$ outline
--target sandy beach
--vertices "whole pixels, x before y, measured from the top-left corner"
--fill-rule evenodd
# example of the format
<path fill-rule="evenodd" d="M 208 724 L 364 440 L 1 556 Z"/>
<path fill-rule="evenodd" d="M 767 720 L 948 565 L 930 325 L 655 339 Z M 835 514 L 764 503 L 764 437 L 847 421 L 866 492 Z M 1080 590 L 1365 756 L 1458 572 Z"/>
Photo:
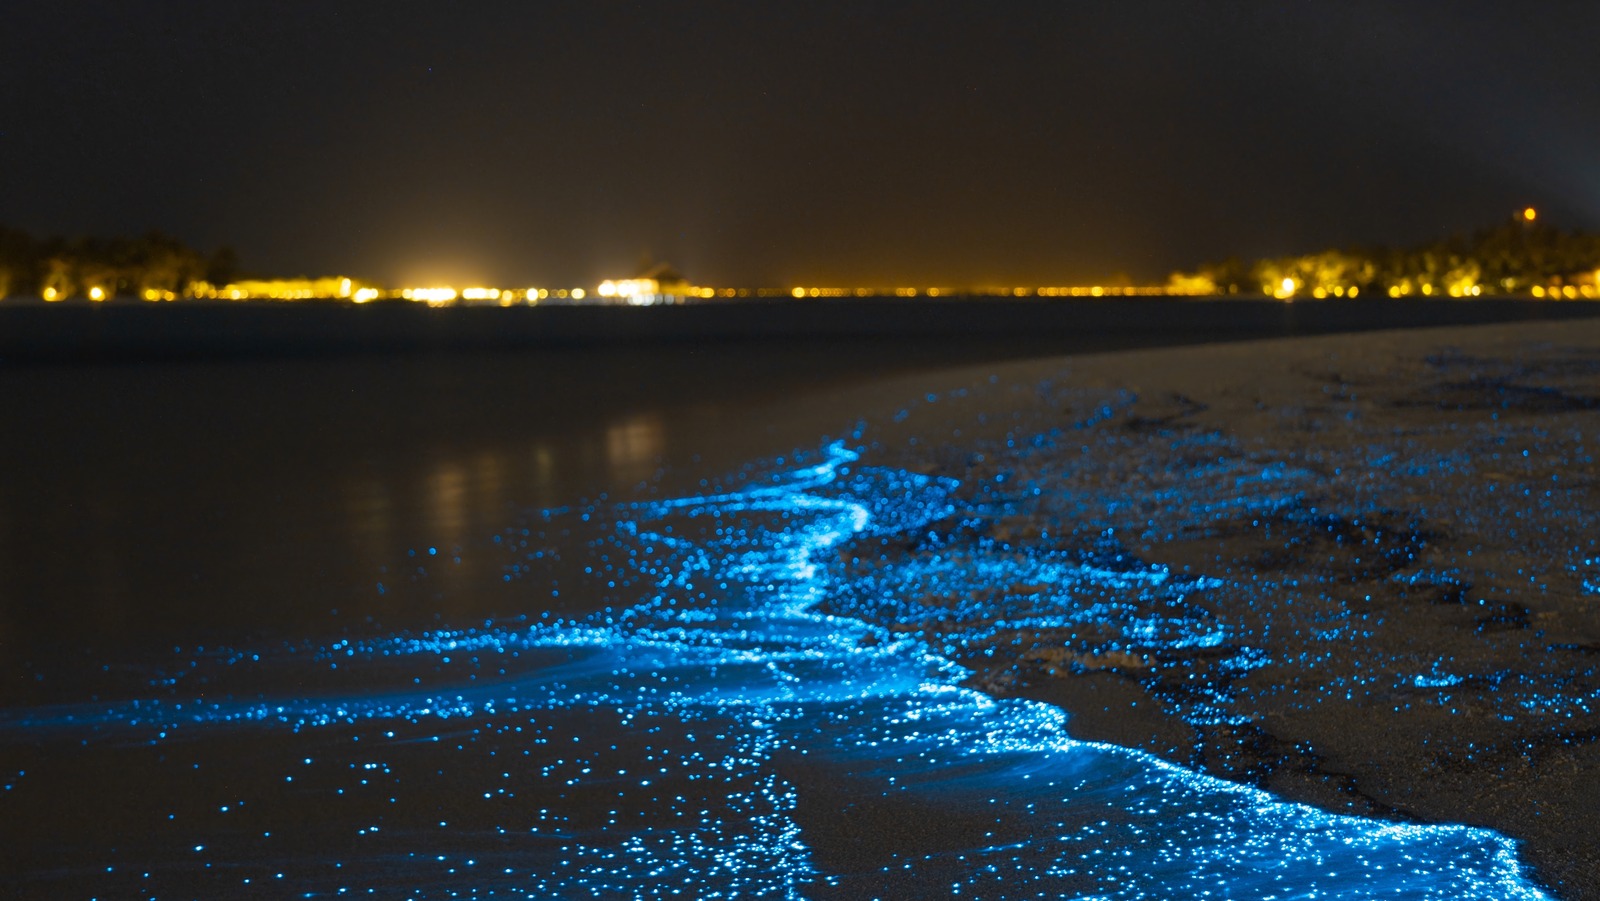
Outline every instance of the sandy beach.
<path fill-rule="evenodd" d="M 1536 898 L 1600 899 L 1595 840 L 1600 572 L 1591 446 L 1600 432 L 1600 323 L 1572 321 L 1393 331 L 1104 353 L 945 368 L 907 351 L 899 366 L 841 353 L 838 367 L 802 369 L 812 351 L 664 347 L 641 353 L 326 358 L 7 370 L 7 420 L 30 441 L 9 444 L 0 499 L 0 639 L 6 651 L 0 725 L 0 828 L 20 897 L 246 896 L 267 879 L 302 893 L 373 890 L 383 897 L 647 896 L 673 887 L 823 898 L 909 897 L 959 886 L 981 896 L 1190 897 L 1219 884 L 1241 898 L 1312 889 L 1331 897 Z"/>
<path fill-rule="evenodd" d="M 958 480 L 965 506 L 934 528 L 850 546 L 836 563 L 849 590 L 827 609 L 876 621 L 944 650 L 975 672 L 969 683 L 1001 697 L 1027 697 L 1063 707 L 1072 736 L 1141 748 L 1171 761 L 1332 810 L 1405 822 L 1461 822 L 1491 827 L 1524 842 L 1523 855 L 1558 898 L 1600 898 L 1600 709 L 1600 496 L 1593 453 L 1600 438 L 1600 324 L 1585 322 L 1402 331 L 1084 356 L 953 375 L 887 431 L 875 459 Z M 1119 573 L 1132 589 L 1082 591 L 1038 577 L 1043 561 L 1062 557 Z M 1178 575 L 1182 588 L 1142 591 L 1138 578 L 1151 569 Z"/>

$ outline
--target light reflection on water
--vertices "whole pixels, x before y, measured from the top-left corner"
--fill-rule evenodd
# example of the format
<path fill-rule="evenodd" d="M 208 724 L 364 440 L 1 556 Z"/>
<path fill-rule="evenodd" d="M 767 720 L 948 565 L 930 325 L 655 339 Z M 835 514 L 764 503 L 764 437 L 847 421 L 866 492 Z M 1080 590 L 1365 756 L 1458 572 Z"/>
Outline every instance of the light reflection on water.
<path fill-rule="evenodd" d="M 826 559 L 848 540 L 914 528 L 951 512 L 950 483 L 911 472 L 860 466 L 854 453 L 837 444 L 733 490 L 699 496 L 541 512 L 499 534 L 506 579 L 529 590 L 598 599 L 579 614 L 314 646 L 199 650 L 159 681 L 172 690 L 160 700 L 9 711 L 0 722 L 5 739 L 63 752 L 31 772 L 7 773 L 0 803 L 40 804 L 31 793 L 113 764 L 151 781 L 159 797 L 115 816 L 103 859 L 34 871 L 24 890 L 130 897 L 233 894 L 263 885 L 309 897 L 867 897 L 1100 898 L 1253 897 L 1537 898 L 1503 837 L 1470 828 L 1388 824 L 1327 814 L 1175 767 L 1138 752 L 1071 740 L 1060 710 L 1028 701 L 997 701 L 961 686 L 962 668 L 885 628 L 812 610 L 837 587 Z M 1087 565 L 1053 577 L 1097 591 L 1165 589 L 1158 569 L 1133 577 Z M 586 570 L 576 586 L 540 580 L 547 557 Z M 471 479 L 460 473 L 433 482 L 442 514 Z M 630 460 L 645 458 L 646 429 L 621 441 Z M 161 784 L 187 782 L 182 799 L 160 799 Z M 1187 635 L 1191 623 L 1153 625 Z M 1041 574 L 995 572 L 1016 582 Z"/>
<path fill-rule="evenodd" d="M 628 485 L 644 480 L 652 474 L 659 464 L 659 459 L 666 446 L 666 426 L 659 413 L 636 414 L 609 424 L 606 433 L 606 460 L 611 472 L 613 484 Z"/>

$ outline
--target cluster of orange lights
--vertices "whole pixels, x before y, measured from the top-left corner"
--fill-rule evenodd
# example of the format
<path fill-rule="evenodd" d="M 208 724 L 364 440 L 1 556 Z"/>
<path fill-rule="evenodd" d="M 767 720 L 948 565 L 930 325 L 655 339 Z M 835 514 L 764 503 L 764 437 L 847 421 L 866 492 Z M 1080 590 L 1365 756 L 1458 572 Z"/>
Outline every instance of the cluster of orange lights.
<path fill-rule="evenodd" d="M 336 293 L 297 288 L 253 290 L 230 285 L 218 288 L 199 283 L 182 292 L 147 287 L 137 295 L 147 302 L 168 302 L 183 299 L 246 301 L 343 300 L 359 304 L 381 299 L 415 301 L 433 306 L 468 305 L 531 306 L 546 300 L 612 302 L 652 296 L 612 290 L 592 293 L 583 288 L 559 289 L 503 289 L 472 287 L 460 289 L 447 286 L 416 287 L 388 290 L 362 286 Z M 698 287 L 675 300 L 791 297 L 795 299 L 894 297 L 908 298 L 971 297 L 1057 298 L 1064 297 L 1216 297 L 1218 292 L 1167 286 L 1054 286 L 998 288 L 797 286 L 789 290 Z M 1485 285 L 1469 283 L 1443 285 L 1407 281 L 1386 288 L 1389 298 L 1422 297 L 1474 298 L 1486 294 Z M 1342 285 L 1312 286 L 1287 277 L 1263 293 L 1284 301 L 1300 298 L 1356 298 L 1362 295 L 1359 287 Z M 1593 283 L 1535 285 L 1521 289 L 1534 298 L 1555 300 L 1600 299 L 1600 272 L 1596 272 Z M 80 295 L 96 303 L 110 300 L 113 295 L 104 287 L 92 286 Z M 47 286 L 40 295 L 47 302 L 65 301 L 73 296 L 69 291 Z M 1520 293 L 1508 284 L 1495 293 L 1505 296 Z"/>
<path fill-rule="evenodd" d="M 414 301 L 432 306 L 469 305 L 534 305 L 546 300 L 641 305 L 712 299 L 759 298 L 978 297 L 1042 298 L 1081 297 L 1209 297 L 1222 293 L 1208 279 L 1178 275 L 1167 286 L 1084 286 L 872 287 L 796 286 L 788 290 L 694 287 L 678 281 L 664 282 L 649 277 L 604 281 L 592 292 L 582 288 L 502 288 L 434 286 L 381 289 L 345 277 L 247 281 L 218 286 L 196 281 L 180 291 L 146 286 L 137 293 L 145 301 L 160 302 L 187 299 L 220 300 L 341 300 L 359 304 L 381 299 Z M 1490 287 L 1477 283 L 1475 272 L 1450 273 L 1452 280 L 1440 279 L 1438 285 L 1425 277 L 1407 278 L 1386 287 L 1389 298 L 1426 297 L 1474 298 L 1486 294 L 1513 295 L 1524 292 L 1534 298 L 1557 300 L 1600 299 L 1600 271 L 1543 285 L 1507 280 Z M 1358 286 L 1286 277 L 1263 286 L 1263 293 L 1287 302 L 1299 298 L 1356 298 L 1362 295 Z M 73 290 L 58 284 L 45 287 L 40 294 L 47 303 L 68 300 Z M 90 284 L 81 295 L 94 302 L 108 301 L 116 293 L 110 287 Z M 1518 211 L 1517 220 L 1531 225 L 1539 216 L 1533 206 Z"/>
<path fill-rule="evenodd" d="M 534 305 L 549 299 L 582 301 L 589 293 L 583 288 L 562 289 L 534 288 L 503 289 L 488 287 L 468 287 L 459 289 L 449 286 L 410 287 L 397 290 L 375 293 L 373 298 L 398 299 L 426 303 L 431 306 L 446 306 L 458 304 L 511 306 Z"/>
<path fill-rule="evenodd" d="M 795 299 L 858 297 L 1018 297 L 1111 297 L 1134 296 L 1198 296 L 1201 292 L 1191 291 L 1161 286 L 1070 286 L 978 287 L 853 287 L 796 286 L 788 293 Z"/>
<path fill-rule="evenodd" d="M 1560 299 L 1595 299 L 1600 293 L 1594 285 L 1585 284 L 1577 286 L 1569 285 L 1533 286 L 1532 295 L 1537 298 Z"/>
<path fill-rule="evenodd" d="M 1478 297 L 1484 293 L 1484 285 L 1468 282 L 1458 282 L 1443 286 L 1439 286 L 1426 282 L 1413 283 L 1408 280 L 1400 284 L 1390 286 L 1387 290 L 1388 297 L 1397 298 L 1417 296 L 1431 297 L 1448 296 L 1454 298 Z M 1536 293 L 1535 296 L 1543 296 Z"/>

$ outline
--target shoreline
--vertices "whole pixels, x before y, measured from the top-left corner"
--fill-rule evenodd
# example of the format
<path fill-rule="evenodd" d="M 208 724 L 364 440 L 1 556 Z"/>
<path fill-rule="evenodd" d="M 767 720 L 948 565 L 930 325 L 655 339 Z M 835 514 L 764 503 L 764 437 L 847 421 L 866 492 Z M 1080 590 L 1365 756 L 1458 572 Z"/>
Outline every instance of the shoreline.
<path fill-rule="evenodd" d="M 964 509 L 924 533 L 856 544 L 834 564 L 844 584 L 887 586 L 905 601 L 895 606 L 848 593 L 830 608 L 919 638 L 974 671 L 968 683 L 995 696 L 1042 700 L 1066 710 L 1071 737 L 1138 748 L 1170 761 L 1331 811 L 1395 820 L 1483 825 L 1518 839 L 1529 869 L 1562 898 L 1600 898 L 1600 792 L 1591 776 L 1600 770 L 1600 617 L 1600 533 L 1588 512 L 1600 507 L 1600 486 L 1587 476 L 1600 427 L 1600 323 L 1532 323 L 1497 327 L 1427 329 L 1086 355 L 942 374 L 923 405 L 901 412 L 869 459 L 960 481 Z M 1114 597 L 1073 583 L 1075 566 L 1123 579 L 1126 590 Z"/>
<path fill-rule="evenodd" d="M 1052 709 L 983 735 L 1052 748 L 1064 738 L 1111 743 L 1331 810 L 1490 826 L 1523 842 L 1521 864 L 1498 837 L 1468 844 L 1499 849 L 1485 871 L 1533 873 L 1565 898 L 1589 897 L 1592 744 L 1540 745 L 1528 765 L 1511 766 L 1529 738 L 1575 734 L 1593 725 L 1577 707 L 1596 690 L 1582 648 L 1598 644 L 1584 572 L 1547 565 L 1585 529 L 1591 487 L 1564 482 L 1572 433 L 1598 434 L 1600 322 L 1350 335 L 898 370 L 878 354 L 840 372 L 814 354 L 623 352 L 276 361 L 70 370 L 25 367 L 9 373 L 16 442 L 0 525 L 18 578 L 4 586 L 21 655 L 10 674 L 11 706 L 170 695 L 149 673 L 181 672 L 216 705 L 348 680 L 352 703 L 392 674 L 385 641 L 404 639 L 429 686 L 399 685 L 419 706 L 463 684 L 496 685 L 501 658 L 438 660 L 440 645 L 410 639 L 481 634 L 489 646 L 527 637 L 523 617 L 621 603 L 669 614 L 688 596 L 659 593 L 655 580 L 681 551 L 645 542 L 637 581 L 602 587 L 582 573 L 622 547 L 590 542 L 539 512 L 575 517 L 705 494 L 707 475 L 733 489 L 724 525 L 749 520 L 739 492 L 810 462 L 820 436 L 868 445 L 843 495 L 869 501 L 885 526 L 836 545 L 838 522 L 812 521 L 795 545 L 819 548 L 796 592 L 818 591 L 863 626 L 832 646 L 833 675 L 854 687 L 860 666 L 904 659 L 896 638 L 921 637 L 954 689 L 963 663 L 991 696 L 1046 699 Z M 866 861 L 941 848 L 906 813 L 949 812 L 979 850 L 995 843 L 960 804 L 906 807 L 875 784 L 802 768 L 794 822 L 813 843 L 819 872 L 858 873 Z M 111 744 L 97 773 L 135 771 L 193 808 L 212 863 L 250 861 L 256 833 L 216 820 L 217 803 L 283 797 L 278 779 L 312 756 L 333 775 L 349 762 L 303 751 L 290 734 L 258 745 L 285 766 L 205 767 L 224 782 L 195 782 L 186 762 L 131 761 Z M 29 768 L 29 780 L 9 800 L 28 813 L 19 848 L 118 847 L 156 811 L 111 784 L 91 794 L 122 799 L 120 817 L 86 840 L 59 791 L 83 773 Z M 1018 841 L 1053 843 L 1072 781 L 1019 783 L 1001 754 L 986 793 L 1014 803 Z M 303 649 L 308 635 L 373 652 L 340 657 L 338 675 L 296 649 L 287 670 L 229 655 L 190 669 L 180 648 Z M 190 847 L 156 830 L 144 847 L 149 859 L 179 861 L 173 880 L 206 880 Z M 1214 822 L 1246 847 L 1285 823 L 1246 805 Z M 418 779 L 399 795 L 413 813 L 462 800 L 459 782 Z M 1561 474 L 1561 504 L 1494 508 L 1503 491 Z M 1485 561 L 1484 549 L 1542 559 L 1539 587 L 1471 575 L 1473 565 L 1514 576 L 1517 561 Z M 1472 470 L 1486 440 L 1531 435 L 1540 454 Z M 1190 850 L 1184 817 L 1135 803 L 1123 812 Z M 460 759 L 463 748 L 400 745 L 423 774 Z M 902 786 L 925 776 L 941 800 L 945 777 L 912 764 L 871 770 Z M 1343 852 L 1340 818 L 1308 817 L 1307 840 Z M 782 537 L 815 510 L 809 502 L 737 541 Z M 1429 493 L 1407 490 L 1415 464 L 1455 466 Z M 1495 529 L 1506 524 L 1546 536 L 1506 550 Z M 368 825 L 334 815 L 312 845 Z M 520 810 L 552 791 L 562 786 L 537 779 L 521 787 Z M 1271 842 L 1256 846 L 1288 868 L 1309 860 Z M 649 699 L 660 686 L 651 649 L 637 694 Z M 1380 823 L 1344 823 L 1358 833 L 1410 840 Z M 477 757 L 460 770 L 493 781 L 496 769 Z M 282 850 L 272 866 L 301 868 L 310 857 Z M 225 781 L 242 772 L 260 780 L 244 795 Z M 1092 791 L 1068 806 L 1102 818 Z M 973 712 L 993 709 L 977 692 L 958 691 Z M 625 756 L 652 749 L 648 738 L 612 747 Z M 600 487 L 598 499 L 567 507 L 583 485 Z M 313 807 L 287 806 L 273 833 Z M 1423 844 L 1456 830 L 1417 830 Z M 422 717 L 403 728 L 438 735 Z"/>

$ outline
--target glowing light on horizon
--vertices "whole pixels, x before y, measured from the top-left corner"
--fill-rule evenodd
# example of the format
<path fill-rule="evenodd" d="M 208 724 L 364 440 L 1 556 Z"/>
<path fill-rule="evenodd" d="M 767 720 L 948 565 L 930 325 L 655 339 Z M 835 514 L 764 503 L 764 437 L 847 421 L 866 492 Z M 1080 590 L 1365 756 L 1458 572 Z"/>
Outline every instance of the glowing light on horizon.
<path fill-rule="evenodd" d="M 661 293 L 659 284 L 655 279 L 647 278 L 608 280 L 601 283 L 597 289 L 597 295 L 603 298 L 624 300 L 631 304 L 642 305 Z M 583 295 L 573 294 L 580 299 Z"/>
<path fill-rule="evenodd" d="M 972 300 L 1041 298 L 1209 298 L 1233 293 L 1209 280 L 1176 274 L 1163 285 L 1106 285 L 852 286 L 795 285 L 789 288 L 712 288 L 675 281 L 664 283 L 652 278 L 608 279 L 589 289 L 502 288 L 479 285 L 458 289 L 443 285 L 397 288 L 374 287 L 349 277 L 241 281 L 217 286 L 201 281 L 185 284 L 180 291 L 140 286 L 132 295 L 148 301 L 187 299 L 218 299 L 242 301 L 338 300 L 359 303 L 401 298 L 441 306 L 454 303 L 495 304 L 504 307 L 537 303 L 548 298 L 645 306 L 724 298 L 962 298 Z M 1556 283 L 1536 286 L 1526 280 L 1502 279 L 1481 283 L 1479 267 L 1465 264 L 1444 274 L 1397 276 L 1394 281 L 1368 287 L 1390 297 L 1472 298 L 1520 293 L 1557 300 L 1600 297 L 1600 273 L 1586 272 L 1550 278 Z M 1271 273 L 1252 287 L 1276 300 L 1357 298 L 1362 290 L 1351 282 L 1371 276 L 1353 276 L 1348 272 L 1314 272 L 1304 267 Z M 111 287 L 80 285 L 76 295 L 69 289 L 55 286 L 39 289 L 46 301 L 65 300 L 78 295 L 93 301 L 110 301 L 115 293 Z"/>
<path fill-rule="evenodd" d="M 437 306 L 451 303 L 455 301 L 458 295 L 456 289 L 449 287 L 433 287 L 429 288 L 406 288 L 400 294 L 405 299 L 420 302 L 424 302 L 430 305 Z"/>
<path fill-rule="evenodd" d="M 1530 223 L 1535 221 L 1537 217 L 1537 212 L 1534 207 L 1528 206 L 1522 212 L 1522 217 L 1524 221 Z"/>
<path fill-rule="evenodd" d="M 690 286 L 681 282 L 663 282 L 651 276 L 631 279 L 606 280 L 597 287 L 596 296 L 609 300 L 619 300 L 633 306 L 647 306 L 672 303 L 689 298 L 709 299 L 718 295 L 715 288 Z"/>

